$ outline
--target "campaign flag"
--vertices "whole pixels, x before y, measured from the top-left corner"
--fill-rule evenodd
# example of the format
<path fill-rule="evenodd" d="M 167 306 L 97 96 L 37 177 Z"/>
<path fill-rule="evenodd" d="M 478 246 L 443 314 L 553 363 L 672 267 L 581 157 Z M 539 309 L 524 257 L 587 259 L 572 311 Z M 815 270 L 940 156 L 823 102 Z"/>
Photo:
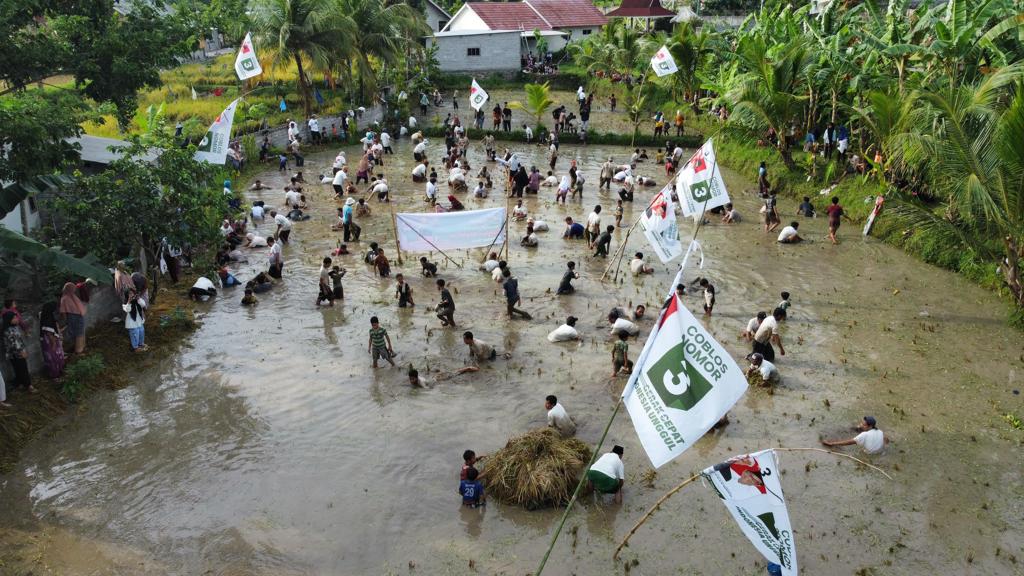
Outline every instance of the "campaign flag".
<path fill-rule="evenodd" d="M 318 105 L 322 106 L 323 105 L 325 101 L 319 90 L 320 89 L 315 89 L 314 92 L 314 96 L 318 104 Z"/>
<path fill-rule="evenodd" d="M 283 112 L 287 110 L 287 106 L 284 98 L 282 96 L 282 98 L 279 104 L 279 110 Z"/>
<path fill-rule="evenodd" d="M 677 66 L 667 47 L 663 45 L 654 56 L 651 60 L 651 66 L 658 77 L 661 77 L 672 74 L 678 71 Z"/>
<path fill-rule="evenodd" d="M 640 224 L 645 236 L 662 263 L 667 263 L 683 253 L 683 248 L 680 242 L 672 198 L 672 184 L 670 183 L 663 188 L 652 200 L 647 208 L 640 217 Z"/>
<path fill-rule="evenodd" d="M 654 467 L 658 468 L 685 451 L 726 414 L 746 391 L 747 381 L 739 366 L 683 304 L 672 289 L 668 303 L 639 356 L 623 394 L 623 399 L 642 444 Z M 672 283 L 673 287 L 682 280 L 682 268 Z M 687 256 L 694 247 L 690 245 Z"/>
<path fill-rule="evenodd" d="M 264 73 L 256 56 L 252 42 L 250 33 L 247 33 L 240 47 L 235 63 L 235 70 L 237 75 L 240 80 L 246 80 Z"/>
<path fill-rule="evenodd" d="M 483 90 L 474 78 L 472 81 L 470 92 L 470 103 L 472 108 L 478 111 L 482 108 L 489 98 L 487 92 Z"/>
<path fill-rule="evenodd" d="M 214 164 L 225 164 L 234 114 L 238 101 L 237 99 L 228 105 L 225 109 L 215 120 L 200 143 L 195 155 L 196 161 L 204 161 Z"/>
<path fill-rule="evenodd" d="M 191 87 L 191 97 L 193 100 L 197 100 L 198 99 L 198 95 L 194 87 L 195 86 Z"/>
<path fill-rule="evenodd" d="M 708 139 L 694 154 L 679 172 L 676 183 L 676 189 L 684 216 L 700 216 L 704 211 L 723 206 L 731 201 L 718 168 L 712 140 Z"/>
<path fill-rule="evenodd" d="M 767 560 L 780 566 L 784 576 L 796 576 L 798 572 L 794 538 L 781 486 L 774 450 L 769 449 L 752 454 L 734 457 L 728 461 L 702 470 L 703 477 L 709 481 L 746 536 Z"/>
<path fill-rule="evenodd" d="M 396 215 L 396 225 L 401 249 L 409 251 L 427 251 L 481 247 L 485 247 L 504 242 L 506 232 L 506 209 L 499 208 L 441 213 L 400 213 Z"/>

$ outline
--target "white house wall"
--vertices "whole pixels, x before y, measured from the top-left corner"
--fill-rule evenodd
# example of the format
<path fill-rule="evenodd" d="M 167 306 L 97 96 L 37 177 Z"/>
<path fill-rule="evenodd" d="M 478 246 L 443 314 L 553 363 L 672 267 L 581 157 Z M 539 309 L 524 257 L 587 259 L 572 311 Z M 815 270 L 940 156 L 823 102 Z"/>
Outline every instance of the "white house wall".
<path fill-rule="evenodd" d="M 448 25 L 446 31 L 454 32 L 465 31 L 477 31 L 490 30 L 487 24 L 469 7 L 464 5 L 462 9 L 457 12 Z"/>
<path fill-rule="evenodd" d="M 437 59 L 441 70 L 445 72 L 498 71 L 520 70 L 521 62 L 520 32 L 514 31 L 506 33 L 491 33 L 475 35 L 435 36 L 432 41 L 438 46 Z M 480 49 L 480 56 L 467 56 L 470 48 Z"/>

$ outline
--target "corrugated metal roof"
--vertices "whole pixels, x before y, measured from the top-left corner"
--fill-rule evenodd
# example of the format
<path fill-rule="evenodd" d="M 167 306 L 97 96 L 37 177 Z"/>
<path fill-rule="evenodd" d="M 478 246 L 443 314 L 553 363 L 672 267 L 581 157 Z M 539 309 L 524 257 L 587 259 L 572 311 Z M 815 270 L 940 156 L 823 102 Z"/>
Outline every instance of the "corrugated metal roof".
<path fill-rule="evenodd" d="M 591 0 L 525 0 L 554 28 L 570 27 L 599 26 L 607 24 L 608 20 L 606 16 L 592 4 Z"/>

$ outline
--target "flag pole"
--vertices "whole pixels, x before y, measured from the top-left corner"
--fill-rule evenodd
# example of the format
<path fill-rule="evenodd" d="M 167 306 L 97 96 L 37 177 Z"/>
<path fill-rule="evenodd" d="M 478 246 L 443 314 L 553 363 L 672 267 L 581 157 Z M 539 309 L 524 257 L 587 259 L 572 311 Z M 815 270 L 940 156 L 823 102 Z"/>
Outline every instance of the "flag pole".
<path fill-rule="evenodd" d="M 397 260 L 399 265 L 403 264 L 401 244 L 399 238 L 397 231 L 397 218 L 394 212 L 393 205 L 389 198 L 388 205 L 393 227 L 393 232 L 395 239 L 396 243 L 397 255 Z"/>
<path fill-rule="evenodd" d="M 564 526 L 568 516 L 577 500 L 582 487 L 586 479 L 587 472 L 596 460 L 601 447 L 607 436 L 611 426 L 619 411 L 622 405 L 622 398 L 620 397 L 609 420 L 606 425 L 601 437 L 598 442 L 586 467 L 582 472 L 580 479 L 567 506 L 562 516 L 550 543 L 548 548 L 545 553 L 534 576 L 541 576 L 544 568 Z"/>

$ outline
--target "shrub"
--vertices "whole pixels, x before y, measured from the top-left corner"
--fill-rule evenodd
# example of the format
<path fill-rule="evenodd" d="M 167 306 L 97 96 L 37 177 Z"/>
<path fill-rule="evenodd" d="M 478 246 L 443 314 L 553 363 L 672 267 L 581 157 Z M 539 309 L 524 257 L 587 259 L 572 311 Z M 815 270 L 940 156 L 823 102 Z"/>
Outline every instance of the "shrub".
<path fill-rule="evenodd" d="M 92 354 L 79 359 L 67 367 L 63 381 L 61 392 L 70 402 L 75 402 L 83 390 L 97 378 L 106 367 L 102 357 L 98 354 Z"/>

